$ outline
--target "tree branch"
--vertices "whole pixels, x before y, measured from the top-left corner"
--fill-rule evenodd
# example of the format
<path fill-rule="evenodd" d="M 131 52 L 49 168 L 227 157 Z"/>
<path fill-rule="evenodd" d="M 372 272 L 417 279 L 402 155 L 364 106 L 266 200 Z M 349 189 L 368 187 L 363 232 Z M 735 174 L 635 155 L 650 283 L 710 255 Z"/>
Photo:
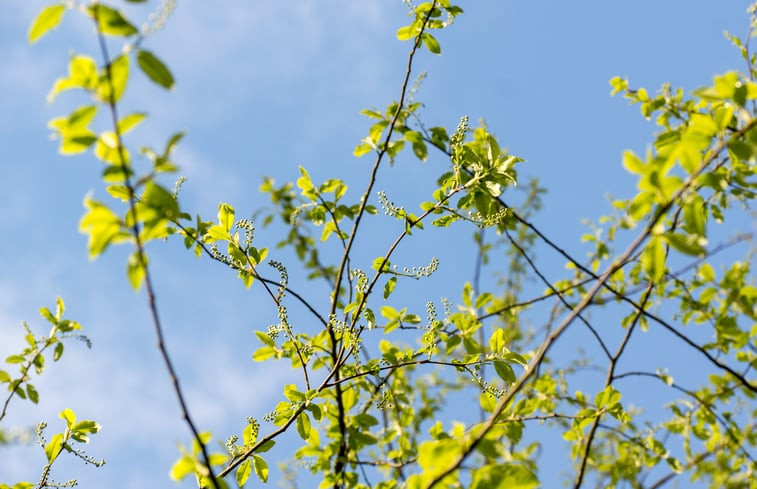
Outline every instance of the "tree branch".
<path fill-rule="evenodd" d="M 632 241 L 624 252 L 610 264 L 600 276 L 592 287 L 564 320 L 546 339 L 529 364 L 526 370 L 499 401 L 492 416 L 481 427 L 472 442 L 462 450 L 461 454 L 452 465 L 433 478 L 425 489 L 430 489 L 446 477 L 458 469 L 481 441 L 492 428 L 496 419 L 525 384 L 553 344 L 569 326 L 578 314 L 586 308 L 596 294 L 605 284 L 609 278 L 642 244 L 652 232 L 660 218 L 668 212 L 675 202 L 688 188 L 692 186 L 695 180 L 714 160 L 727 146 L 727 140 L 721 140 L 703 160 L 699 167 L 688 176 L 667 202 L 659 206 L 652 218 L 639 235 Z M 733 135 L 740 136 L 757 124 L 757 119 L 753 119 Z M 744 383 L 751 391 L 757 389 L 749 384 L 744 379 Z M 637 309 L 643 309 L 637 305 Z"/>

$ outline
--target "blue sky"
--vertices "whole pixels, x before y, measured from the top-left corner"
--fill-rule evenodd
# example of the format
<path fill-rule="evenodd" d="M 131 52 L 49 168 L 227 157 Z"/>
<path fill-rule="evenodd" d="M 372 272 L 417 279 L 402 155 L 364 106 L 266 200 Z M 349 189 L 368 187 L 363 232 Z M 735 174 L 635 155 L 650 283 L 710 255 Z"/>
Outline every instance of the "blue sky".
<path fill-rule="evenodd" d="M 102 470 L 62 462 L 56 478 L 79 477 L 81 487 L 131 488 L 173 486 L 166 475 L 177 454 L 175 442 L 189 439 L 156 349 L 143 294 L 133 294 L 124 276 L 126 249 L 113 248 L 94 263 L 87 260 L 85 237 L 76 232 L 84 195 L 91 190 L 100 199 L 108 198 L 99 179 L 100 163 L 90 156 L 62 158 L 49 138 L 45 123 L 84 100 L 65 93 L 52 106 L 44 99 L 55 78 L 64 73 L 69 50 L 95 54 L 95 38 L 89 24 L 70 11 L 61 27 L 33 47 L 25 43 L 28 24 L 45 2 L 8 0 L 0 4 L 0 227 L 6 239 L 0 241 L 0 358 L 21 347 L 20 320 L 45 329 L 36 311 L 62 295 L 71 317 L 80 321 L 95 345 L 90 351 L 77 344 L 38 381 L 41 406 L 13 402 L 8 425 L 27 426 L 45 418 L 54 427 L 57 411 L 67 406 L 105 427 L 91 445 L 90 454 L 109 460 Z M 631 197 L 635 184 L 619 165 L 623 149 L 644 152 L 655 128 L 621 98 L 610 98 L 608 80 L 617 74 L 653 91 L 665 80 L 689 90 L 709 83 L 713 74 L 743 67 L 737 53 L 722 36 L 725 28 L 743 36 L 747 28 L 746 3 L 680 0 L 624 2 L 460 1 L 466 13 L 440 35 L 442 57 L 423 52 L 415 68 L 429 73 L 416 98 L 426 104 L 422 114 L 427 124 L 454 128 L 461 115 L 485 119 L 502 144 L 529 161 L 520 168 L 522 176 L 536 176 L 548 190 L 536 224 L 580 257 L 581 220 L 610 212 L 604 194 Z M 374 106 L 382 108 L 397 97 L 409 44 L 396 41 L 395 30 L 406 22 L 406 7 L 398 0 L 261 1 L 253 2 L 180 2 L 166 27 L 146 44 L 169 64 L 178 82 L 169 94 L 135 75 L 124 101 L 125 109 L 146 110 L 151 116 L 126 142 L 159 146 L 173 131 L 188 131 L 175 157 L 188 179 L 181 194 L 184 208 L 212 218 L 220 200 L 234 204 L 240 217 L 267 204 L 257 188 L 264 174 L 281 182 L 298 178 L 297 165 L 306 166 L 314 180 L 344 177 L 354 198 L 363 187 L 368 159 L 355 159 L 351 152 L 371 124 L 358 111 Z M 250 357 L 257 345 L 252 332 L 276 321 L 274 312 L 259 290 L 245 291 L 225 269 L 206 260 L 198 261 L 175 242 L 150 249 L 159 303 L 171 350 L 197 422 L 221 439 L 241 429 L 245 416 L 261 416 L 276 403 L 281 383 L 298 380 L 295 372 L 252 364 Z M 407 290 L 417 291 L 417 308 L 430 297 L 458 297 L 460 281 L 469 279 L 473 255 L 466 240 L 450 244 L 421 238 L 398 255 L 412 266 L 427 264 L 433 254 L 443 259 L 437 280 Z M 413 204 L 427 197 L 418 193 L 442 159 L 421 164 L 408 156 L 382 171 L 380 185 L 395 202 Z M 41 449 L 14 449 L 0 453 L 0 481 L 36 480 L 42 461 Z M 292 284 L 325 300 L 324 288 L 304 283 L 290 256 L 277 251 L 272 257 L 291 263 Z M 366 258 L 382 253 L 388 243 L 376 232 L 365 236 L 363 252 Z M 258 242 L 274 246 L 280 228 L 259 231 Z M 541 263 L 559 277 L 563 263 L 545 254 Z M 130 7 L 135 19 L 145 19 L 147 8 Z"/>

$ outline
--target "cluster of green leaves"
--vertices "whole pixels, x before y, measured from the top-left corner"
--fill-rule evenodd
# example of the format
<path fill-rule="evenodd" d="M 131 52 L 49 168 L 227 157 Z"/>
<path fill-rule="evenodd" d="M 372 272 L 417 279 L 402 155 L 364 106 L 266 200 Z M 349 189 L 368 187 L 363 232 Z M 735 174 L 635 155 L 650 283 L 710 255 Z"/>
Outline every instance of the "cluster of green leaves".
<path fill-rule="evenodd" d="M 64 341 L 70 338 L 82 341 L 91 346 L 88 338 L 76 332 L 82 329 L 78 322 L 63 318 L 65 307 L 63 300 L 58 297 L 54 314 L 46 307 L 40 308 L 40 315 L 52 325 L 49 335 L 35 335 L 27 324 L 23 322 L 23 328 L 26 333 L 24 337 L 27 345 L 21 352 L 9 356 L 6 360 L 7 365 L 18 365 L 18 376 L 14 376 L 7 371 L 0 369 L 0 384 L 7 384 L 9 392 L 3 403 L 0 415 L 0 423 L 6 417 L 11 400 L 16 397 L 30 401 L 35 404 L 39 403 L 40 397 L 39 392 L 31 382 L 33 372 L 39 375 L 44 371 L 46 363 L 45 353 L 52 348 L 52 360 L 58 362 L 64 353 Z M 87 420 L 77 422 L 75 414 L 68 407 L 60 413 L 60 417 L 66 421 L 66 430 L 62 433 L 55 434 L 47 444 L 41 434 L 47 423 L 42 422 L 37 427 L 38 444 L 43 448 L 47 460 L 42 469 L 40 479 L 36 484 L 29 482 L 18 482 L 11 486 L 0 482 L 0 489 L 24 489 L 54 487 L 72 487 L 77 482 L 73 479 L 61 484 L 48 479 L 53 464 L 64 450 L 83 460 L 86 464 L 103 465 L 104 461 L 98 461 L 86 455 L 83 450 L 75 448 L 76 443 L 86 444 L 89 440 L 89 435 L 99 432 L 100 426 L 96 422 Z M 0 435 L 4 432 L 0 424 Z"/>
<path fill-rule="evenodd" d="M 325 280 L 332 292 L 327 301 L 305 298 L 290 288 L 286 266 L 269 260 L 279 279 L 267 279 L 259 270 L 270 250 L 254 244 L 254 224 L 238 218 L 232 204 L 220 203 L 216 221 L 182 211 L 176 193 L 159 184 L 161 174 L 177 171 L 170 155 L 183 134 L 170 135 L 164 150 L 140 149 L 150 165 L 139 175 L 123 136 L 147 117 L 139 111 L 118 119 L 117 106 L 128 85 L 131 55 L 147 77 L 166 89 L 174 85 L 173 75 L 159 57 L 141 47 L 151 28 L 140 31 L 118 10 L 96 1 L 82 11 L 95 22 L 99 34 L 124 38 L 124 53 L 110 59 L 104 47 L 102 67 L 86 55 L 72 55 L 68 75 L 56 81 L 49 98 L 71 88 L 86 91 L 95 101 L 49 123 L 65 155 L 92 149 L 106 167 L 103 173 L 109 194 L 126 205 L 118 211 L 87 196 L 80 229 L 89 236 L 89 256 L 96 257 L 111 244 L 129 242 L 136 248 L 127 262 L 128 279 L 136 289 L 145 281 L 159 332 L 144 247 L 149 241 L 177 236 L 199 257 L 205 255 L 235 270 L 245 286 L 261 285 L 270 297 L 279 322 L 255 333 L 261 345 L 253 355 L 254 362 L 286 361 L 304 376 L 301 383 L 282 386 L 281 398 L 263 419 L 271 428 L 261 435 L 261 422 L 251 417 L 227 440 L 225 452 L 208 453 L 211 433 L 196 431 L 175 384 L 193 438 L 191 450 L 183 447 L 170 475 L 177 481 L 194 474 L 199 487 L 227 488 L 230 474 L 242 488 L 254 473 L 264 483 L 270 478 L 265 454 L 287 432 L 297 433 L 302 443 L 292 455 L 321 481 L 320 488 L 393 489 L 536 487 L 540 484 L 539 441 L 547 432 L 559 433 L 576 465 L 575 488 L 591 480 L 600 487 L 639 486 L 645 477 L 666 470 L 704 480 L 712 487 L 743 487 L 754 475 L 754 382 L 757 290 L 751 282 L 749 262 L 738 262 L 719 272 L 712 263 L 714 224 L 738 218 L 738 209 L 754 199 L 754 162 L 757 156 L 755 59 L 747 49 L 748 41 L 730 36 L 748 63 L 749 73 L 728 72 L 688 97 L 666 85 L 654 96 L 618 77 L 610 81 L 614 91 L 639 104 L 643 117 L 655 119 L 661 130 L 645 157 L 627 151 L 622 163 L 638 180 L 638 192 L 631 199 L 613 201 L 614 213 L 592 225 L 588 266 L 576 260 L 527 220 L 540 205 L 538 184 L 532 183 L 520 208 L 508 205 L 503 194 L 516 185 L 518 157 L 505 150 L 484 123 L 471 130 L 466 116 L 453 128 L 423 125 L 420 104 L 407 94 L 412 62 L 421 47 L 440 55 L 437 30 L 448 27 L 463 10 L 446 0 L 410 5 L 411 23 L 398 29 L 397 38 L 413 41 L 399 99 L 380 109 L 362 111 L 372 122 L 353 155 L 374 157 L 365 192 L 352 196 L 345 181 L 331 177 L 318 185 L 303 166 L 296 181 L 278 185 L 266 178 L 261 187 L 275 207 L 262 219 L 265 226 L 278 217 L 289 228 L 277 247 L 291 247 L 311 278 Z M 462 284 L 458 303 L 442 299 L 443 315 L 437 314 L 435 299 L 428 298 L 425 323 L 406 298 L 394 293 L 402 280 L 428 280 L 440 264 L 434 257 L 426 267 L 400 268 L 392 263 L 395 250 L 429 221 L 440 232 L 473 231 L 482 269 L 507 272 L 503 290 L 481 290 L 477 279 Z M 712 374 L 694 389 L 677 384 L 670 373 L 640 363 L 621 373 L 617 366 L 628 358 L 629 342 L 652 324 L 668 331 L 680 347 L 689 348 L 701 357 Z M 380 166 L 395 163 L 407 145 L 422 163 L 434 157 L 443 162 L 429 200 L 396 206 L 382 189 L 377 198 L 388 218 L 379 222 L 378 209 L 370 203 Z M 631 378 L 662 383 L 677 395 L 662 418 L 629 405 L 650 405 L 649 400 L 623 398 L 622 382 Z M 549 351 L 579 319 L 592 335 L 600 358 L 560 358 Z M 377 226 L 386 221 L 387 251 L 368 263 L 358 263 L 352 247 L 364 219 Z M 537 238 L 567 259 L 568 276 L 551 283 L 531 258 Z M 44 9 L 29 31 L 32 42 L 59 23 L 66 6 L 56 5 Z M 588 320 L 588 309 L 623 307 L 617 322 L 601 329 Z M 77 432 L 75 419 L 65 416 L 69 430 L 45 446 L 49 463 Z M 449 423 L 449 404 L 474 397 L 479 405 L 464 412 L 462 422 Z M 537 330 L 528 324 L 539 303 L 554 299 L 546 324 Z M 98 133 L 89 127 L 103 106 L 110 112 L 114 127 Z M 587 385 L 578 380 L 587 367 L 606 372 L 604 383 Z M 291 320 L 286 306 L 295 299 L 315 321 Z M 528 296 L 523 283 L 529 276 L 541 280 L 547 291 L 541 296 Z M 710 341 L 685 328 L 692 323 L 707 330 Z M 27 381 L 7 377 L 14 393 Z M 505 268 L 497 269 L 499 255 L 510 259 Z M 23 396 L 37 396 L 27 382 Z M 613 251 L 627 239 L 625 252 Z M 662 317 L 674 307 L 673 320 Z"/>

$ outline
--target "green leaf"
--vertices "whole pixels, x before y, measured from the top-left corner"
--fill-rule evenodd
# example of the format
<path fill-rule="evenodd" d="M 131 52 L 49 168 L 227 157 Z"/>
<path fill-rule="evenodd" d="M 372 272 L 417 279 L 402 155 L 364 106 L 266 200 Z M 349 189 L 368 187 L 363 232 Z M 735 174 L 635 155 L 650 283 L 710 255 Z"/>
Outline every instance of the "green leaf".
<path fill-rule="evenodd" d="M 374 147 L 366 143 L 362 143 L 355 147 L 353 151 L 353 155 L 356 157 L 360 157 L 370 152 L 374 149 Z"/>
<path fill-rule="evenodd" d="M 127 85 L 129 74 L 129 57 L 126 55 L 120 55 L 112 60 L 110 64 L 110 77 L 108 77 L 107 71 L 100 76 L 97 89 L 97 94 L 99 99 L 108 103 L 112 102 L 114 103 L 119 101 L 125 91 Z M 111 87 L 112 89 L 112 97 L 111 94 Z"/>
<path fill-rule="evenodd" d="M 5 371 L 4 370 L 0 370 L 0 383 L 6 383 L 10 382 L 11 378 L 9 374 Z"/>
<path fill-rule="evenodd" d="M 170 471 L 170 478 L 175 481 L 180 481 L 188 475 L 193 473 L 195 468 L 195 463 L 193 459 L 189 456 L 184 456 L 175 462 Z"/>
<path fill-rule="evenodd" d="M 252 465 L 251 460 L 247 459 L 238 466 L 236 473 L 236 480 L 237 484 L 240 488 L 244 486 L 249 478 L 251 474 L 252 470 Z"/>
<path fill-rule="evenodd" d="M 210 227 L 204 237 L 204 241 L 207 243 L 211 243 L 217 241 L 227 241 L 231 239 L 229 232 L 221 225 L 215 225 Z"/>
<path fill-rule="evenodd" d="M 257 362 L 264 361 L 273 356 L 277 353 L 275 348 L 270 346 L 265 346 L 260 348 L 253 353 L 253 360 Z"/>
<path fill-rule="evenodd" d="M 385 272 L 389 271 L 390 266 L 390 262 L 383 257 L 376 257 L 372 262 L 371 269 L 378 271 Z M 381 268 L 381 270 L 378 269 Z"/>
<path fill-rule="evenodd" d="M 275 441 L 273 440 L 268 440 L 264 442 L 256 449 L 256 453 L 264 453 L 268 451 L 275 445 Z"/>
<path fill-rule="evenodd" d="M 38 392 L 35 387 L 31 384 L 27 384 L 26 389 L 27 394 L 29 399 L 32 403 L 37 404 L 39 401 L 39 396 Z"/>
<path fill-rule="evenodd" d="M 142 196 L 142 202 L 148 207 L 155 211 L 158 216 L 171 220 L 179 217 L 180 212 L 177 199 L 170 191 L 151 181 L 146 184 L 144 192 Z"/>
<path fill-rule="evenodd" d="M 509 364 L 503 361 L 499 360 L 495 360 L 493 363 L 496 372 L 499 377 L 508 385 L 514 383 L 517 379 L 515 372 Z"/>
<path fill-rule="evenodd" d="M 146 50 L 139 50 L 137 54 L 137 61 L 140 68 L 147 77 L 157 84 L 166 89 L 172 89 L 174 85 L 174 78 L 171 72 L 163 62 L 151 52 Z"/>
<path fill-rule="evenodd" d="M 700 245 L 698 241 L 700 238 L 694 235 L 689 235 L 681 233 L 671 233 L 666 233 L 665 237 L 667 241 L 673 248 L 682 253 L 694 256 L 703 256 L 707 251 Z"/>
<path fill-rule="evenodd" d="M 409 26 L 404 26 L 398 29 L 396 36 L 397 35 L 398 40 L 402 41 L 407 40 L 413 38 L 416 34 L 416 30 L 414 25 L 407 25 Z"/>
<path fill-rule="evenodd" d="M 120 200 L 123 202 L 128 202 L 130 195 L 128 188 L 123 185 L 111 185 L 107 187 L 106 186 L 106 190 L 111 196 Z"/>
<path fill-rule="evenodd" d="M 641 260 L 645 271 L 651 280 L 656 281 L 663 277 L 665 270 L 665 249 L 663 241 L 660 237 L 654 236 L 656 237 L 651 238 L 641 257 Z"/>
<path fill-rule="evenodd" d="M 688 198 L 683 207 L 684 228 L 691 233 L 701 236 L 706 236 L 706 218 L 707 220 L 704 201 L 698 194 L 695 194 Z"/>
<path fill-rule="evenodd" d="M 412 142 L 412 148 L 415 155 L 418 159 L 425 162 L 427 159 L 428 152 L 426 143 L 422 141 L 420 142 Z"/>
<path fill-rule="evenodd" d="M 60 92 L 67 90 L 79 88 L 87 90 L 93 90 L 98 84 L 97 66 L 93 58 L 86 56 L 78 55 L 72 57 L 69 62 L 68 69 L 69 76 L 66 78 L 57 78 L 47 97 L 48 102 L 52 102 Z"/>
<path fill-rule="evenodd" d="M 89 7 L 89 14 L 97 21 L 99 29 L 103 34 L 118 36 L 129 36 L 137 34 L 138 30 L 118 11 L 105 5 L 98 3 Z"/>
<path fill-rule="evenodd" d="M 143 120 L 147 117 L 146 113 L 135 112 L 127 115 L 122 118 L 118 123 L 118 130 L 122 135 L 127 133 L 136 126 Z"/>
<path fill-rule="evenodd" d="M 28 34 L 28 38 L 29 42 L 34 43 L 48 32 L 56 27 L 60 22 L 65 11 L 65 6 L 59 4 L 45 7 L 37 16 L 30 27 Z"/>
<path fill-rule="evenodd" d="M 714 269 L 711 264 L 707 263 L 703 263 L 700 267 L 698 272 L 703 281 L 707 282 L 711 282 L 715 280 L 715 273 Z"/>
<path fill-rule="evenodd" d="M 599 409 L 610 406 L 620 401 L 622 395 L 616 389 L 611 386 L 608 386 L 600 392 L 595 396 L 595 406 Z"/>
<path fill-rule="evenodd" d="M 10 364 L 14 364 L 23 363 L 25 359 L 23 356 L 19 355 L 11 355 L 6 358 L 6 363 Z"/>
<path fill-rule="evenodd" d="M 89 443 L 89 434 L 94 434 L 99 432 L 101 428 L 99 424 L 94 421 L 90 420 L 83 420 L 78 422 L 71 427 L 72 437 L 77 441 L 84 443 Z"/>
<path fill-rule="evenodd" d="M 100 255 L 111 243 L 115 243 L 123 241 L 129 238 L 130 234 L 123 230 L 121 220 L 107 207 L 101 203 L 86 197 L 84 203 L 87 211 L 80 221 L 79 226 L 80 233 L 89 234 L 88 247 L 90 260 Z"/>
<path fill-rule="evenodd" d="M 437 55 L 441 54 L 441 50 L 439 42 L 428 32 L 424 32 L 422 38 L 424 44 L 429 51 Z"/>
<path fill-rule="evenodd" d="M 387 305 L 388 306 L 382 306 L 380 311 L 381 311 L 382 316 L 388 319 L 398 319 L 400 318 L 400 314 L 397 310 L 392 307 Z"/>
<path fill-rule="evenodd" d="M 268 479 L 268 474 L 269 472 L 267 464 L 263 458 L 257 455 L 252 454 L 255 472 L 261 481 L 265 483 Z"/>
<path fill-rule="evenodd" d="M 53 119 L 48 123 L 48 127 L 53 130 L 53 136 L 61 139 L 60 153 L 66 155 L 80 153 L 87 150 L 97 139 L 96 135 L 88 128 L 89 123 L 91 122 L 97 112 L 97 106 L 89 106 L 78 107 L 67 117 L 61 117 Z"/>
<path fill-rule="evenodd" d="M 305 411 L 302 411 L 298 416 L 296 420 L 296 428 L 298 433 L 303 440 L 307 441 L 310 435 L 311 427 L 311 423 L 309 418 Z"/>
<path fill-rule="evenodd" d="M 623 165 L 630 173 L 640 175 L 644 174 L 646 171 L 646 165 L 631 151 L 626 151 L 623 155 Z"/>
<path fill-rule="evenodd" d="M 63 343 L 59 342 L 60 343 L 57 343 L 54 349 L 53 359 L 54 361 L 58 361 L 61 357 L 63 353 L 64 349 L 64 347 Z"/>
<path fill-rule="evenodd" d="M 135 291 L 139 290 L 144 279 L 146 270 L 142 263 L 142 261 L 139 257 L 138 251 L 135 251 L 129 255 L 127 263 L 127 276 L 132 287 Z"/>
<path fill-rule="evenodd" d="M 45 454 L 49 463 L 53 462 L 61 452 L 63 444 L 63 434 L 59 433 L 53 436 L 48 444 L 44 447 Z"/>
<path fill-rule="evenodd" d="M 506 346 L 505 337 L 503 328 L 497 328 L 492 334 L 489 340 L 489 344 L 491 352 L 498 354 L 502 353 Z"/>
<path fill-rule="evenodd" d="M 58 414 L 60 418 L 65 420 L 69 428 L 75 424 L 76 420 L 76 416 L 74 412 L 69 408 L 66 408 Z"/>
<path fill-rule="evenodd" d="M 303 166 L 298 166 L 301 176 L 296 182 L 298 187 L 302 190 L 302 194 L 305 196 L 311 195 L 311 193 L 314 198 L 316 194 L 313 192 L 314 186 L 308 172 Z"/>
<path fill-rule="evenodd" d="M 384 287 L 384 294 L 383 292 L 384 299 L 386 299 L 391 295 L 394 290 L 396 285 L 397 279 L 396 277 L 391 277 L 387 282 Z"/>
<path fill-rule="evenodd" d="M 129 154 L 127 149 L 119 145 L 119 142 L 116 133 L 109 131 L 104 131 L 97 140 L 94 151 L 95 156 L 103 162 L 113 166 L 116 171 L 120 171 L 123 166 L 128 166 L 130 161 Z"/>
<path fill-rule="evenodd" d="M 65 306 L 64 302 L 61 297 L 58 296 L 56 299 L 56 308 L 55 319 L 60 320 L 65 310 Z"/>
<path fill-rule="evenodd" d="M 233 225 L 234 221 L 235 213 L 234 209 L 231 205 L 224 203 L 220 203 L 218 210 L 218 221 L 220 226 L 228 233 Z"/>
<path fill-rule="evenodd" d="M 305 400 L 305 395 L 297 390 L 296 384 L 287 384 L 284 389 L 284 394 L 290 401 L 295 402 L 301 402 Z"/>
<path fill-rule="evenodd" d="M 509 363 L 516 363 L 524 367 L 527 367 L 528 363 L 526 359 L 521 355 L 517 353 L 513 352 L 508 352 L 502 356 L 503 360 Z"/>
<path fill-rule="evenodd" d="M 267 334 L 260 331 L 255 331 L 255 334 L 258 339 L 265 345 L 273 347 L 275 344 L 274 340 Z"/>

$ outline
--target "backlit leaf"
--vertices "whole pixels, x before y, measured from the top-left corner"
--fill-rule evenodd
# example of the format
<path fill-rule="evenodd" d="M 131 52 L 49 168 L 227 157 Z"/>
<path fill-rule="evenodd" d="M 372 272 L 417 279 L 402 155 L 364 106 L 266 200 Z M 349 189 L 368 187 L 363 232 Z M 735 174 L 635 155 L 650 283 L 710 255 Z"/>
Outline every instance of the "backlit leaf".
<path fill-rule="evenodd" d="M 29 30 L 28 39 L 31 43 L 35 42 L 59 24 L 65 11 L 65 6 L 59 4 L 45 7 L 38 15 L 33 22 Z"/>

